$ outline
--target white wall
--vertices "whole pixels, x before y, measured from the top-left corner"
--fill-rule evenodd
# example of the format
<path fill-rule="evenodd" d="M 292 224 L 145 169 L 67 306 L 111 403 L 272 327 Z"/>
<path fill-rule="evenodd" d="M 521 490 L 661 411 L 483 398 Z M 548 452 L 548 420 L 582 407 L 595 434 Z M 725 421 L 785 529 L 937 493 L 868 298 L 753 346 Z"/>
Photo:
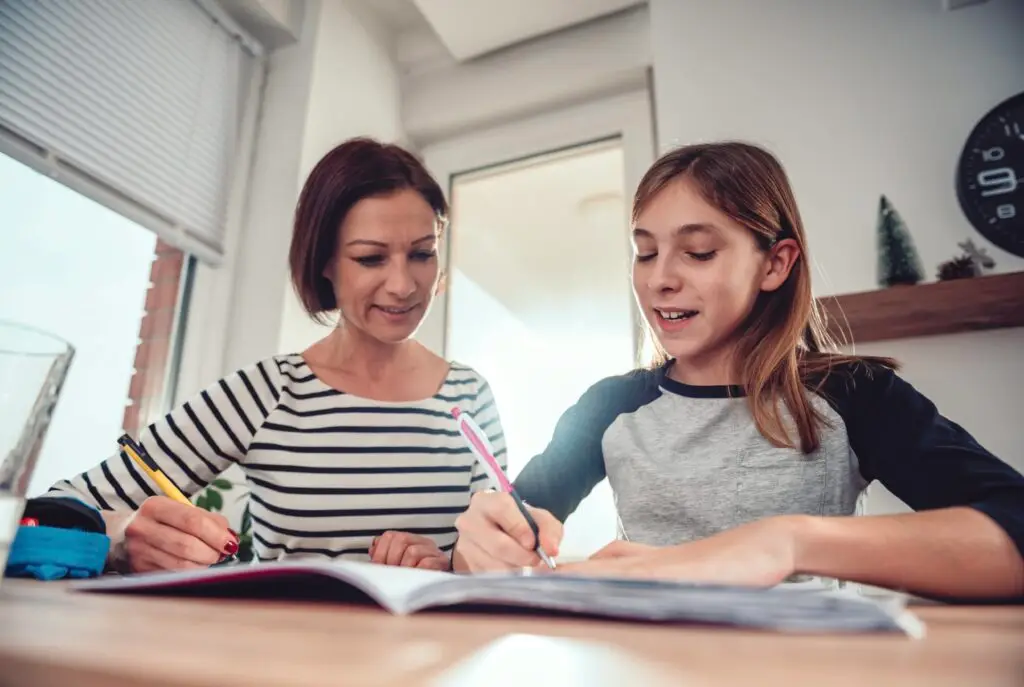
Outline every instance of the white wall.
<path fill-rule="evenodd" d="M 764 144 L 780 156 L 795 186 L 815 259 L 828 278 L 816 284 L 819 294 L 842 293 L 876 288 L 874 226 L 879 194 L 887 193 L 909 226 L 930 279 L 938 264 L 960 252 L 955 243 L 969 237 L 986 246 L 1002 271 L 1024 270 L 1024 261 L 992 246 L 971 228 L 959 209 L 954 192 L 954 170 L 961 148 L 974 123 L 993 105 L 1024 88 L 1024 4 L 1018 0 L 996 0 L 954 11 L 944 11 L 939 0 L 864 0 L 841 2 L 718 0 L 714 3 L 651 0 L 650 9 L 659 147 L 735 136 Z"/>
<path fill-rule="evenodd" d="M 401 144 L 404 136 L 400 118 L 398 76 L 383 32 L 366 17 L 357 14 L 343 2 L 325 2 L 319 17 L 307 114 L 304 124 L 296 190 L 300 189 L 309 172 L 326 152 L 347 138 L 363 135 Z M 289 282 L 285 286 L 284 306 L 277 349 L 281 352 L 298 352 L 328 333 L 329 329 L 314 323 L 303 310 Z"/>
<path fill-rule="evenodd" d="M 650 0 L 659 147 L 663 149 L 686 142 L 739 137 L 764 144 L 779 155 L 790 174 L 808 230 L 810 246 L 821 274 L 815 274 L 818 295 L 876 289 L 874 227 L 878 195 L 886 193 L 907 221 L 930 279 L 939 263 L 959 252 L 956 243 L 970 237 L 995 257 L 1000 272 L 1024 270 L 1024 261 L 993 246 L 970 227 L 958 207 L 953 186 L 955 164 L 963 143 L 977 119 L 993 105 L 1024 88 L 1024 4 L 1018 0 L 995 0 L 951 12 L 942 10 L 939 0 L 866 0 L 834 2 L 718 0 L 713 3 Z M 1024 402 L 1024 329 L 1017 329 L 861 345 L 857 352 L 893 354 L 905 363 L 904 376 L 1000 456 L 1024 470 L 1019 406 Z M 868 508 L 887 511 L 896 504 L 875 488 Z"/>
<path fill-rule="evenodd" d="M 397 73 L 389 56 L 389 46 L 380 31 L 353 0 L 311 0 L 305 4 L 303 28 L 297 43 L 273 52 L 269 60 L 244 214 L 233 267 L 229 313 L 226 322 L 211 318 L 196 325 L 223 329 L 223 358 L 215 369 L 208 366 L 182 391 L 186 396 L 218 376 L 272 354 L 299 351 L 328 332 L 308 319 L 291 290 L 287 259 L 296 200 L 310 168 L 333 146 L 358 134 L 399 142 L 403 136 L 399 118 Z M 190 349 L 193 359 L 201 357 L 203 347 L 198 344 Z M 200 337 L 190 318 L 191 337 Z M 197 289 L 197 299 L 206 295 Z"/>
<path fill-rule="evenodd" d="M 317 41 L 320 4 L 308 5 L 304 27 L 298 43 L 273 53 L 270 58 L 263 93 L 246 207 L 236 254 L 233 294 L 226 332 L 223 368 L 215 373 L 223 374 L 277 352 L 285 303 L 284 285 L 287 280 L 287 258 L 292 216 L 299 189 L 299 175 L 308 110 L 312 101 L 311 88 L 314 63 L 317 58 Z"/>

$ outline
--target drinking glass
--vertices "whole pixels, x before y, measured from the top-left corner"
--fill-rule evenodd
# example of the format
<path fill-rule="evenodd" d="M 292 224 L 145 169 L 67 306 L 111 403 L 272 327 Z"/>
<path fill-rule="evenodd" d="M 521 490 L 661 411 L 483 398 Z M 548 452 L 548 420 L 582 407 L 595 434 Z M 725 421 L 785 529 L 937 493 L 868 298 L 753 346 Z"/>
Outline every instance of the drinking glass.
<path fill-rule="evenodd" d="M 10 547 L 22 516 L 27 489 L 41 451 L 53 413 L 74 354 L 74 348 L 67 342 L 54 335 L 19 323 L 0 320 L 0 581 L 2 581 Z"/>

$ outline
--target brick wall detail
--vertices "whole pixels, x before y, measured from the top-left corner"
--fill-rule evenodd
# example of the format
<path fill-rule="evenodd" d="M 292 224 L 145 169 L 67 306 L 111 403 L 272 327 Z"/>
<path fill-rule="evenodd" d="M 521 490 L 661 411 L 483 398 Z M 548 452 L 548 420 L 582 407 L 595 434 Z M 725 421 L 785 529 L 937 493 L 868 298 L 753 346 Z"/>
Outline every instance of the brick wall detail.
<path fill-rule="evenodd" d="M 180 250 L 158 240 L 150 272 L 150 282 L 138 335 L 139 339 L 123 420 L 123 430 L 137 438 L 140 431 L 160 411 L 168 365 L 184 256 Z"/>

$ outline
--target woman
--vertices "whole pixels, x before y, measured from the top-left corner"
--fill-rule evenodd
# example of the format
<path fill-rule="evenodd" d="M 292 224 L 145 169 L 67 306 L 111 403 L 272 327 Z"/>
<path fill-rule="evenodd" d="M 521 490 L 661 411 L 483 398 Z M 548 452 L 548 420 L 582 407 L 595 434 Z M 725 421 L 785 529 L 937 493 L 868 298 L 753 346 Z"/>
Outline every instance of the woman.
<path fill-rule="evenodd" d="M 446 569 L 455 535 L 454 519 L 467 506 L 471 492 L 486 484 L 449 413 L 456 404 L 476 418 L 504 461 L 504 440 L 497 410 L 486 380 L 471 368 L 443 360 L 412 339 L 439 290 L 438 246 L 448 211 L 443 192 L 417 159 L 401 148 L 356 138 L 330 151 L 311 172 L 299 197 L 289 258 L 293 285 L 308 315 L 323 323 L 336 310 L 339 324 L 329 335 L 302 352 L 263 359 L 220 380 L 143 431 L 141 444 L 175 484 L 189 497 L 235 463 L 249 480 L 254 549 L 260 561 L 299 554 L 364 559 L 386 564 Z M 113 539 L 110 566 L 123 572 L 191 568 L 212 564 L 237 551 L 238 539 L 221 516 L 166 499 L 123 453 L 53 488 L 101 508 Z"/>
<path fill-rule="evenodd" d="M 562 417 L 546 450 L 524 467 L 515 487 L 534 508 L 545 552 L 556 554 L 563 521 L 602 478 L 610 478 L 621 523 L 620 538 L 587 561 L 560 567 L 568 572 L 670 578 L 771 586 L 795 574 L 816 575 L 946 597 L 1013 597 L 1024 592 L 1024 477 L 988 452 L 896 373 L 893 361 L 841 355 L 831 349 L 813 300 L 803 226 L 786 174 L 772 154 L 742 142 L 687 146 L 665 155 L 647 172 L 636 193 L 633 211 L 634 295 L 663 353 L 655 367 L 598 382 Z M 478 494 L 458 521 L 457 569 L 480 570 L 537 564 L 533 535 L 507 495 Z M 919 513 L 851 518 L 866 486 L 877 479 Z"/>

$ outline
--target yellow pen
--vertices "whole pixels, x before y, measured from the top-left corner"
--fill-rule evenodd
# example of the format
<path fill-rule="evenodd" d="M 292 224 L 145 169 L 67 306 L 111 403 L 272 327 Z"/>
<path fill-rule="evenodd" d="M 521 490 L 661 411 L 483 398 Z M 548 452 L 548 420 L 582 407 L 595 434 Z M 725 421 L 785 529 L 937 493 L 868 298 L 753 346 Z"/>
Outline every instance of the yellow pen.
<path fill-rule="evenodd" d="M 160 488 L 164 495 L 186 505 L 193 506 L 195 505 L 164 475 L 143 448 L 135 443 L 127 433 L 118 439 L 119 445 L 125 452 Z"/>

